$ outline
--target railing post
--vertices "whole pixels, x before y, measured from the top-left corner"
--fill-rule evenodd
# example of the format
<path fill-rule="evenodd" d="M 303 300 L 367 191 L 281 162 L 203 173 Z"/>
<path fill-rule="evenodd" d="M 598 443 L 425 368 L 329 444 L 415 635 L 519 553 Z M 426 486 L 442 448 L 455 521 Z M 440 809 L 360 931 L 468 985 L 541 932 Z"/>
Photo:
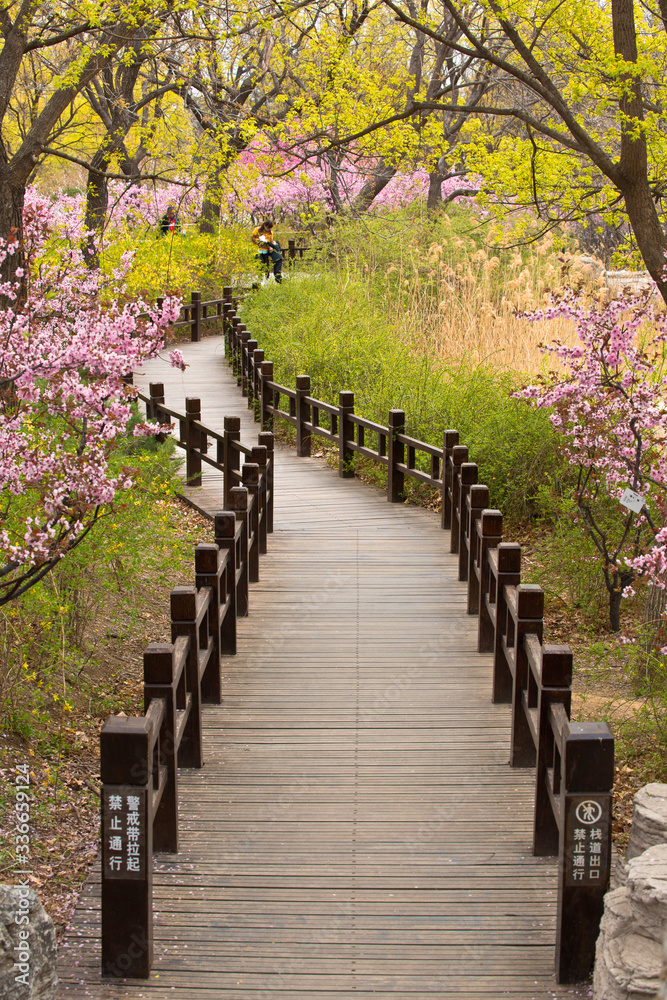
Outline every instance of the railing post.
<path fill-rule="evenodd" d="M 261 431 L 258 435 L 258 444 L 266 448 L 267 467 L 265 472 L 266 478 L 266 529 L 268 534 L 273 533 L 274 493 L 274 474 L 275 444 L 273 432 L 268 431 Z"/>
<path fill-rule="evenodd" d="M 559 983 L 578 982 L 587 978 L 594 960 L 596 942 L 604 906 L 604 894 L 608 884 L 611 862 L 611 814 L 614 767 L 614 739 L 606 723 L 569 723 L 564 726 L 561 764 L 563 779 L 560 791 L 562 828 L 559 856 L 559 886 L 556 949 L 556 978 Z"/>
<path fill-rule="evenodd" d="M 270 384 L 273 379 L 273 371 L 274 367 L 272 362 L 264 361 L 261 365 L 261 403 L 260 407 L 261 427 L 263 431 L 273 431 L 273 414 L 270 410 L 273 406 L 273 390 Z"/>
<path fill-rule="evenodd" d="M 354 426 L 350 418 L 354 412 L 354 393 L 350 391 L 339 391 L 339 413 L 338 417 L 339 445 L 339 456 L 338 473 L 340 478 L 354 478 L 353 462 L 354 454 L 348 443 L 354 440 Z"/>
<path fill-rule="evenodd" d="M 254 419 L 257 421 L 261 419 L 261 415 L 260 411 L 261 405 L 261 366 L 265 358 L 265 352 L 261 349 L 255 349 L 253 352 L 253 382 L 252 389 L 253 411 Z"/>
<path fill-rule="evenodd" d="M 459 537 L 458 525 L 459 515 L 459 501 L 461 480 L 460 476 L 461 466 L 468 461 L 468 446 L 456 445 L 451 450 L 449 462 L 450 468 L 450 508 L 449 512 L 450 520 L 450 552 L 458 555 Z"/>
<path fill-rule="evenodd" d="M 296 256 L 296 243 L 295 239 L 288 239 L 288 256 L 290 260 L 294 260 Z"/>
<path fill-rule="evenodd" d="M 176 587 L 171 592 L 171 637 L 174 644 L 179 636 L 184 636 L 190 639 L 185 668 L 187 694 L 191 697 L 192 705 L 179 748 L 178 761 L 180 767 L 202 768 L 203 761 L 201 715 L 201 691 L 199 671 L 199 630 L 197 624 L 197 589 L 193 587 Z"/>
<path fill-rule="evenodd" d="M 468 567 L 468 575 L 467 614 L 478 614 L 480 603 L 480 582 L 476 569 L 476 558 L 477 524 L 482 515 L 483 510 L 487 509 L 489 505 L 489 492 L 488 487 L 482 484 L 473 484 L 470 489 L 467 523 Z"/>
<path fill-rule="evenodd" d="M 236 536 L 237 616 L 242 617 L 248 616 L 249 604 L 249 578 L 248 563 L 249 541 L 248 494 L 246 487 L 239 486 L 231 488 L 229 496 L 229 508 L 234 512 L 237 523 Z"/>
<path fill-rule="evenodd" d="M 222 700 L 220 624 L 220 611 L 225 605 L 223 558 L 217 545 L 213 543 L 203 543 L 195 546 L 195 584 L 198 591 L 204 588 L 210 588 L 212 593 L 211 602 L 208 614 L 209 644 L 213 644 L 214 648 L 209 657 L 206 668 L 201 678 L 201 697 L 203 703 L 220 704 Z"/>
<path fill-rule="evenodd" d="M 226 593 L 225 600 L 229 600 L 230 606 L 228 612 L 220 626 L 220 650 L 223 655 L 234 655 L 237 651 L 237 563 L 236 540 L 236 518 L 233 512 L 223 511 L 214 514 L 214 540 L 219 549 L 226 552 L 228 557 L 227 572 L 225 576 Z"/>
<path fill-rule="evenodd" d="M 186 482 L 188 486 L 201 487 L 201 471 L 202 467 L 200 450 L 201 444 L 201 432 L 193 427 L 193 423 L 201 421 L 201 404 L 199 398 L 186 397 L 186 421 L 185 434 L 186 456 Z"/>
<path fill-rule="evenodd" d="M 480 527 L 475 542 L 475 555 L 479 580 L 479 591 L 478 652 L 494 652 L 495 623 L 487 603 L 494 600 L 495 596 L 491 589 L 494 583 L 490 571 L 487 556 L 488 549 L 498 546 L 502 539 L 502 514 L 498 509 L 482 510 Z"/>
<path fill-rule="evenodd" d="M 513 664 L 512 715 L 510 745 L 510 767 L 530 767 L 536 764 L 536 750 L 523 705 L 523 692 L 528 686 L 528 676 L 529 666 L 523 640 L 524 634 L 534 633 L 541 644 L 543 631 L 544 593 L 540 586 L 532 584 L 520 584 L 515 588 L 516 604 L 516 620 L 512 620 L 512 635 L 507 634 L 507 646 L 513 646 Z M 509 630 L 511 610 L 508 605 L 507 613 Z"/>
<path fill-rule="evenodd" d="M 494 586 L 495 626 L 492 631 L 490 649 L 493 653 L 492 703 L 512 703 L 513 678 L 503 648 L 504 627 L 507 615 L 506 592 L 505 588 L 519 586 L 521 577 L 521 547 L 516 543 L 500 543 L 497 547 L 497 556 L 498 560 L 497 575 Z"/>
<path fill-rule="evenodd" d="M 478 466 L 474 463 L 463 463 L 460 467 L 459 490 L 457 517 L 458 537 L 456 543 L 459 555 L 458 576 L 459 581 L 464 582 L 468 581 L 468 546 L 466 542 L 467 518 L 466 501 L 470 493 L 471 487 L 477 483 L 478 477 Z"/>
<path fill-rule="evenodd" d="M 223 464 L 224 470 L 223 474 L 224 506 L 227 510 L 230 506 L 229 493 L 233 487 L 240 485 L 240 477 L 241 457 L 238 447 L 241 437 L 241 421 L 239 416 L 224 416 Z"/>
<path fill-rule="evenodd" d="M 459 432 L 452 429 L 444 431 L 443 440 L 442 467 L 442 492 L 441 515 L 441 526 L 443 530 L 447 530 L 451 528 L 451 488 L 452 488 L 450 459 L 453 449 L 459 442 Z"/>
<path fill-rule="evenodd" d="M 254 353 L 258 346 L 257 340 L 251 338 L 247 341 L 245 346 L 246 350 L 246 366 L 247 370 L 246 381 L 246 393 L 248 400 L 248 408 L 252 409 L 254 405 L 255 373 L 254 372 Z"/>
<path fill-rule="evenodd" d="M 105 723 L 100 734 L 101 814 L 102 845 L 101 874 L 102 974 L 108 977 L 149 978 L 153 956 L 152 869 L 153 844 L 151 815 L 152 797 L 152 761 L 150 757 L 150 722 L 144 717 L 111 717 Z"/>
<path fill-rule="evenodd" d="M 201 339 L 201 319 L 202 311 L 201 298 L 201 293 L 197 291 L 193 291 L 191 295 L 192 320 L 191 323 L 191 342 L 199 342 Z"/>
<path fill-rule="evenodd" d="M 259 445 L 251 447 L 251 462 L 258 466 L 258 509 L 259 555 L 267 553 L 267 538 L 268 528 L 267 503 L 268 497 L 267 480 L 268 454 L 265 446 Z"/>
<path fill-rule="evenodd" d="M 559 830 L 549 793 L 548 782 L 548 768 L 552 766 L 554 753 L 554 740 L 550 722 L 551 705 L 561 704 L 569 719 L 571 707 L 571 688 L 573 668 L 573 653 L 567 645 L 546 645 L 541 648 L 541 675 L 537 701 L 538 725 L 538 738 L 535 783 L 535 799 L 533 837 L 533 855 L 538 856 L 556 856 L 559 849 Z M 527 634 L 524 642 L 540 642 Z"/>
<path fill-rule="evenodd" d="M 239 340 L 240 344 L 239 355 L 239 364 L 238 383 L 241 389 L 241 393 L 243 397 L 247 397 L 248 393 L 248 344 L 251 338 L 250 333 L 244 324 L 239 330 Z"/>
<path fill-rule="evenodd" d="M 165 403 L 164 383 L 149 383 L 149 391 L 150 401 L 146 406 L 147 411 L 146 415 L 148 420 L 159 421 L 159 407 Z"/>
<path fill-rule="evenodd" d="M 396 439 L 398 434 L 405 434 L 405 414 L 403 410 L 393 409 L 389 411 L 388 422 L 388 468 L 387 501 L 395 503 L 404 502 L 404 473 L 397 470 L 397 465 L 405 463 L 405 451 L 404 444 Z"/>
<path fill-rule="evenodd" d="M 248 497 L 248 581 L 254 583 L 259 581 L 259 465 L 252 463 L 244 463 L 242 470 L 242 482 L 247 491 Z"/>
<path fill-rule="evenodd" d="M 234 308 L 231 301 L 225 301 L 223 307 L 223 334 L 225 342 L 225 356 L 228 364 L 233 365 L 232 337 L 232 323 L 234 315 Z"/>
<path fill-rule="evenodd" d="M 244 388 L 244 350 L 245 344 L 250 336 L 245 324 L 239 322 L 236 329 L 236 341 L 237 345 L 236 354 L 236 367 L 235 372 L 238 387 L 242 390 L 242 395 L 245 395 Z"/>
<path fill-rule="evenodd" d="M 159 742 L 160 752 L 159 764 L 166 766 L 166 780 L 164 790 L 153 823 L 153 849 L 157 852 L 178 853 L 178 778 L 176 732 L 177 693 L 175 689 L 174 645 L 166 643 L 150 643 L 144 653 L 144 714 L 154 699 L 163 699 L 165 704 L 165 716 Z"/>
<path fill-rule="evenodd" d="M 309 457 L 311 453 L 311 431 L 306 425 L 310 423 L 311 413 L 311 407 L 306 401 L 311 391 L 311 380 L 309 375 L 301 375 L 296 377 L 296 399 L 295 403 L 296 417 L 296 456 L 301 457 Z"/>

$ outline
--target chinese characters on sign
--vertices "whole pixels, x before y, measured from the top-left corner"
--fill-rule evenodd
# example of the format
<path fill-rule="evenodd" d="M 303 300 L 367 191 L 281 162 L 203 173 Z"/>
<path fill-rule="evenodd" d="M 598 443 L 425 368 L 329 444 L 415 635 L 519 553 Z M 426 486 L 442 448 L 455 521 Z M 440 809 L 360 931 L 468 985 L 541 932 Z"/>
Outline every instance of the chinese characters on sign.
<path fill-rule="evenodd" d="M 146 805 L 145 790 L 137 788 L 116 786 L 112 788 L 103 787 L 103 814 L 104 818 L 103 841 L 103 855 L 104 875 L 108 878 L 134 878 L 141 879 L 145 877 L 145 850 L 146 832 L 145 827 Z"/>
<path fill-rule="evenodd" d="M 569 809 L 565 864 L 566 868 L 566 885 L 604 885 L 607 877 L 609 845 L 609 801 L 582 797 L 573 800 Z"/>

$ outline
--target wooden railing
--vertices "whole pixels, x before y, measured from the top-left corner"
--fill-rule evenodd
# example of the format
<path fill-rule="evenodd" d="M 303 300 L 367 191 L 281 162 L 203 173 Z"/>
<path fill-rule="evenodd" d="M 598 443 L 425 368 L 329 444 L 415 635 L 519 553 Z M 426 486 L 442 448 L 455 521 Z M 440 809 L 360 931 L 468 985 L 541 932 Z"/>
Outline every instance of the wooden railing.
<path fill-rule="evenodd" d="M 386 426 L 355 414 L 353 392 L 340 391 L 337 406 L 312 397 L 310 377 L 298 376 L 293 390 L 274 381 L 274 368 L 240 319 L 229 287 L 224 294 L 223 321 L 227 359 L 263 430 L 272 430 L 278 420 L 294 428 L 297 456 L 310 456 L 313 437 L 320 437 L 337 448 L 339 476 L 354 476 L 353 457 L 357 453 L 387 469 L 387 500 L 403 503 L 406 478 L 430 485 L 442 494 L 441 527 L 449 533 L 449 550 L 458 557 L 458 579 L 467 585 L 467 611 L 478 616 L 478 650 L 493 655 L 492 700 L 511 705 L 510 767 L 535 767 L 533 853 L 559 856 L 556 974 L 558 982 L 577 982 L 587 977 L 591 968 L 611 863 L 611 818 L 614 759 L 613 737 L 606 723 L 576 723 L 570 721 L 572 653 L 568 646 L 543 645 L 544 593 L 539 586 L 521 583 L 521 547 L 504 541 L 502 512 L 489 508 L 489 488 L 478 482 L 478 466 L 468 461 L 468 448 L 460 444 L 457 430 L 445 430 L 441 448 L 408 436 L 404 411 L 391 409 Z"/>
<path fill-rule="evenodd" d="M 201 767 L 203 763 L 201 703 L 221 703 L 221 657 L 236 654 L 236 616 L 248 614 L 248 584 L 259 578 L 259 554 L 267 549 L 267 533 L 272 530 L 273 478 L 273 434 L 262 433 L 258 447 L 248 448 L 241 444 L 239 418 L 226 418 L 223 436 L 202 425 L 198 401 L 187 400 L 185 415 L 165 407 L 163 386 L 151 385 L 151 396 L 144 398 L 149 416 L 165 423 L 170 416 L 180 421 L 179 445 L 185 449 L 190 478 L 199 478 L 210 436 L 217 441 L 219 461 L 208 460 L 224 474 L 224 511 L 214 516 L 214 543 L 198 545 L 195 550 L 195 587 L 177 587 L 171 594 L 171 643 L 151 643 L 144 655 L 144 715 L 140 717 L 111 717 L 101 731 L 102 831 L 102 973 L 111 977 L 149 977 L 153 952 L 152 909 L 152 851 L 178 852 L 178 767 Z M 254 459 L 240 467 L 242 456 Z"/>

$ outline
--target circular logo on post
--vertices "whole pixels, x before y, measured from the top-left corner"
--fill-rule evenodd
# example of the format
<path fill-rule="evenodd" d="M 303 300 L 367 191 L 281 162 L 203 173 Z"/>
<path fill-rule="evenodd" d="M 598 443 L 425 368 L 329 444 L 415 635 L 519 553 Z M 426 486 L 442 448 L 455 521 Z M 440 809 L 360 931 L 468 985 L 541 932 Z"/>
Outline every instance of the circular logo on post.
<path fill-rule="evenodd" d="M 602 808 L 600 804 L 592 800 L 588 800 L 579 804 L 576 810 L 576 816 L 579 821 L 585 825 L 591 825 L 598 822 L 602 816 Z"/>

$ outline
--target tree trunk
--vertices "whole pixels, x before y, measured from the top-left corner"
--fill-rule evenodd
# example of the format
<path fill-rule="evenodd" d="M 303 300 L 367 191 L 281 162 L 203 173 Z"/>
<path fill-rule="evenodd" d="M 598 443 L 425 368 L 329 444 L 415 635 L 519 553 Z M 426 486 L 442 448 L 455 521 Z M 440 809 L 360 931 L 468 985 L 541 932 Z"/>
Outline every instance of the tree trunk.
<path fill-rule="evenodd" d="M 624 198 L 629 220 L 637 242 L 638 247 L 647 269 L 657 285 L 663 299 L 667 302 L 667 282 L 665 274 L 667 243 L 645 175 L 623 189 Z"/>
<path fill-rule="evenodd" d="M 622 599 L 622 589 L 614 589 L 609 592 L 609 613 L 610 629 L 612 633 L 618 633 L 620 630 L 620 611 Z"/>
<path fill-rule="evenodd" d="M 5 282 L 12 282 L 16 280 L 15 269 L 25 267 L 25 253 L 23 243 L 23 214 L 25 194 L 25 182 L 19 181 L 7 165 L 3 164 L 0 168 L 0 245 L 14 242 L 18 245 L 15 253 L 6 257 L 0 268 L 0 281 Z M 0 306 L 5 307 L 8 303 L 4 297 L 0 297 Z M 25 292 L 25 276 L 20 283 Z"/>
<path fill-rule="evenodd" d="M 215 234 L 220 224 L 221 206 L 220 189 L 221 191 L 220 179 L 222 170 L 218 167 L 208 176 L 202 206 L 199 224 L 199 234 Z"/>
<path fill-rule="evenodd" d="M 351 213 L 354 215 L 360 214 L 368 210 L 374 200 L 388 184 L 397 172 L 397 168 L 381 160 L 375 169 L 372 175 L 369 179 L 363 186 L 353 201 L 351 207 Z"/>
<path fill-rule="evenodd" d="M 106 177 L 92 170 L 88 173 L 85 221 L 86 236 L 82 248 L 83 255 L 88 268 L 99 268 L 99 257 L 96 236 L 103 232 L 108 206 L 108 182 Z M 105 170 L 108 166 L 107 157 L 96 154 L 91 165 L 99 170 Z"/>
<path fill-rule="evenodd" d="M 441 189 L 445 176 L 441 174 L 436 164 L 435 168 L 429 175 L 429 183 L 427 199 L 427 213 L 432 214 L 439 210 L 442 206 L 443 202 Z"/>
<path fill-rule="evenodd" d="M 667 282 L 664 277 L 666 241 L 648 182 L 648 152 L 645 132 L 641 124 L 645 120 L 640 76 L 635 73 L 626 72 L 623 81 L 625 85 L 619 104 L 621 115 L 621 133 L 618 186 L 623 195 L 630 222 L 642 257 L 651 276 L 656 282 L 663 298 L 667 303 Z M 637 41 L 633 0 L 613 0 L 611 4 L 615 53 L 628 63 L 636 65 L 638 60 Z"/>

